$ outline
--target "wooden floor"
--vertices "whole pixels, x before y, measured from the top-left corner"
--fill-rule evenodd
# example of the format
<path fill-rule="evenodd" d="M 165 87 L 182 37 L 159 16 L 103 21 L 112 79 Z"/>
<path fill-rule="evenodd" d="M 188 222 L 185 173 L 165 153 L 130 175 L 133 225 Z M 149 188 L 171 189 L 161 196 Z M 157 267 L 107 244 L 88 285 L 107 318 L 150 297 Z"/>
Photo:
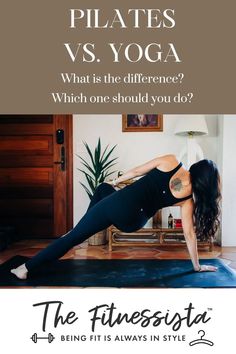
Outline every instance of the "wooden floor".
<path fill-rule="evenodd" d="M 186 247 L 176 248 L 172 246 L 166 247 L 168 246 L 158 248 L 158 247 L 149 248 L 139 247 L 118 247 L 110 253 L 108 250 L 108 245 L 100 246 L 89 246 L 87 242 L 75 247 L 62 258 L 67 259 L 188 259 L 189 257 Z M 49 244 L 52 240 L 23 240 L 13 244 L 6 250 L 0 253 L 0 264 L 11 258 L 15 255 L 20 255 L 30 257 L 34 255 Z M 236 247 L 224 247 L 214 246 L 213 252 L 210 252 L 206 249 L 199 249 L 199 255 L 200 259 L 220 258 L 230 267 L 236 271 Z"/>

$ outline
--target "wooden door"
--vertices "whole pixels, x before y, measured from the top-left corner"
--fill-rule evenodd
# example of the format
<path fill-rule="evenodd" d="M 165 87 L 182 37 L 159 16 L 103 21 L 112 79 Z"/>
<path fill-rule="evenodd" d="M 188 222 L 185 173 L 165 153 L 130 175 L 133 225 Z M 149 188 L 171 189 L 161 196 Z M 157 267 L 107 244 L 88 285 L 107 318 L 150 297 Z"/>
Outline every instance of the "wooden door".
<path fill-rule="evenodd" d="M 38 238 L 57 237 L 67 232 L 72 226 L 73 211 L 72 198 L 72 115 L 29 115 L 25 116 L 19 115 L 1 115 L 0 120 L 0 226 L 14 226 L 20 238 Z"/>

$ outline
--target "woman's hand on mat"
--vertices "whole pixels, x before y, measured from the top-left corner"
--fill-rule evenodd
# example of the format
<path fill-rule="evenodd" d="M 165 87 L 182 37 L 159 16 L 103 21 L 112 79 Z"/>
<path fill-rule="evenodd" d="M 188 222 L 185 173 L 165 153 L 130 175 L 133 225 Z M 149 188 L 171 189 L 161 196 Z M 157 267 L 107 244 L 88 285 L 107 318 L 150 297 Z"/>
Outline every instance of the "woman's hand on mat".
<path fill-rule="evenodd" d="M 201 265 L 199 270 L 196 271 L 201 272 L 214 272 L 218 270 L 218 267 L 217 267 L 210 265 Z"/>

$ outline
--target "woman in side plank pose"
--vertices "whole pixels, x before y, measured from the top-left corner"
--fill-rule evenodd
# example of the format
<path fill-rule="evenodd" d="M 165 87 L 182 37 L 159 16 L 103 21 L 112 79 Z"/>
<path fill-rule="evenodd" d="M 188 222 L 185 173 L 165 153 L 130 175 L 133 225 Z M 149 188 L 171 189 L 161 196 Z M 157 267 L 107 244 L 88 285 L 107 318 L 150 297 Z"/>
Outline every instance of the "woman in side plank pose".
<path fill-rule="evenodd" d="M 148 219 L 154 215 L 157 211 L 165 207 L 176 205 L 181 207 L 183 229 L 190 257 L 195 271 L 200 272 L 218 270 L 213 266 L 199 264 L 197 248 L 197 236 L 203 241 L 213 237 L 219 225 L 220 179 L 218 169 L 213 161 L 205 159 L 193 164 L 188 172 L 174 155 L 166 155 L 154 159 L 125 173 L 111 182 L 99 185 L 90 203 L 88 210 L 76 226 L 70 231 L 55 241 L 19 267 L 10 271 L 20 279 L 27 279 L 27 274 L 41 265 L 61 257 L 74 246 L 81 243 L 94 234 L 112 225 L 125 232 L 133 232 L 144 226 Z M 126 180 L 141 176 L 143 176 L 119 191 L 113 187 Z"/>

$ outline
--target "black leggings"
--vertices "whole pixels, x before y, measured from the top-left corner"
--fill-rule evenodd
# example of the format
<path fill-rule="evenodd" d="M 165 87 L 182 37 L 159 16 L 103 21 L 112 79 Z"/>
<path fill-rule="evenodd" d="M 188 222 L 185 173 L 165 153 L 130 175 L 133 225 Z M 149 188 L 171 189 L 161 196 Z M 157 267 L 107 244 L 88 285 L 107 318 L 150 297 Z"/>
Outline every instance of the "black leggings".
<path fill-rule="evenodd" d="M 43 250 L 26 262 L 26 267 L 29 271 L 36 268 L 41 265 L 61 257 L 73 247 L 81 243 L 94 234 L 107 228 L 112 225 L 114 225 L 123 231 L 132 232 L 142 227 L 147 222 L 148 218 L 134 196 L 132 197 L 133 193 L 130 193 L 127 187 L 117 192 L 110 184 L 102 183 L 96 190 L 94 195 L 85 214 L 79 222 L 73 229 L 63 236 L 56 240 Z"/>

